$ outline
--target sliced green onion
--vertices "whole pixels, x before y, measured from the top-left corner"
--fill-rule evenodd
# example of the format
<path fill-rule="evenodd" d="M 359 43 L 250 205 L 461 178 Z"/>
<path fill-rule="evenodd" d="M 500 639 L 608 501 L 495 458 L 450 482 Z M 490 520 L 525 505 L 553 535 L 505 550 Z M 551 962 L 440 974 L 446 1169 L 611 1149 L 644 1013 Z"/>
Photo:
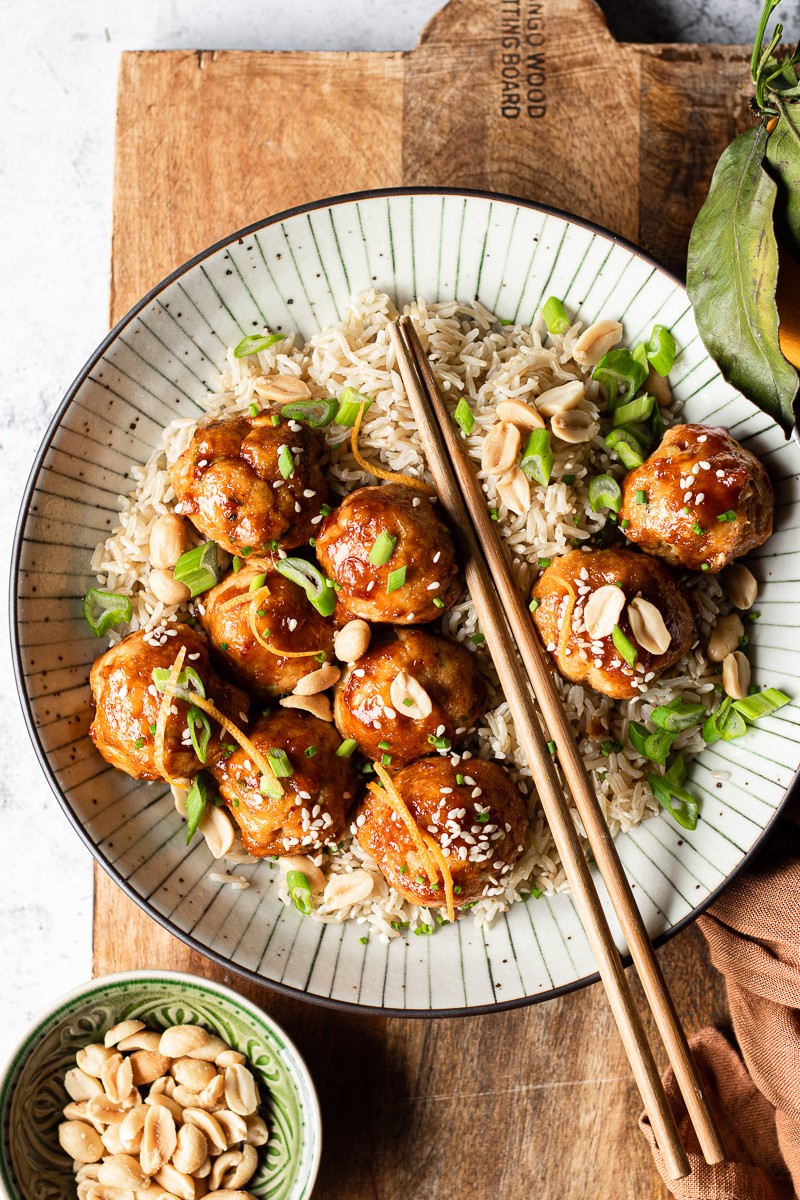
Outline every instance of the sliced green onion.
<path fill-rule="evenodd" d="M 542 428 L 532 430 L 520 461 L 520 468 L 529 478 L 544 486 L 549 483 L 554 462 L 554 458 L 551 448 L 549 430 Z"/>
<path fill-rule="evenodd" d="M 205 700 L 206 696 L 205 688 L 201 678 L 193 667 L 187 666 L 182 669 L 177 678 L 175 692 L 179 699 L 191 699 L 192 685 L 196 694 Z M 163 694 L 166 689 L 171 672 L 169 668 L 156 667 L 152 669 L 151 676 L 157 690 Z"/>
<path fill-rule="evenodd" d="M 546 299 L 542 308 L 542 314 L 549 332 L 553 334 L 563 334 L 570 327 L 570 321 L 562 301 L 556 297 L 552 296 Z"/>
<path fill-rule="evenodd" d="M 561 480 L 564 484 L 568 485 L 572 485 L 575 483 L 576 477 L 574 474 L 569 473 L 562 475 Z"/>
<path fill-rule="evenodd" d="M 208 784 L 202 772 L 193 779 L 186 797 L 187 836 L 186 841 L 188 845 L 197 829 L 205 811 L 208 799 Z"/>
<path fill-rule="evenodd" d="M 451 750 L 451 740 L 444 736 L 435 737 L 433 744 L 437 750 Z"/>
<path fill-rule="evenodd" d="M 693 830 L 697 827 L 698 813 L 698 803 L 695 797 L 679 785 L 667 782 L 667 777 L 648 773 L 647 777 L 648 783 L 654 796 L 659 803 L 673 818 L 679 825 L 688 830 Z"/>
<path fill-rule="evenodd" d="M 103 636 L 111 627 L 130 620 L 132 616 L 132 607 L 130 598 L 124 595 L 112 593 L 92 588 L 86 594 L 83 601 L 83 611 L 84 617 L 93 635 L 97 637 Z M 101 615 L 97 616 L 95 610 L 100 610 Z"/>
<path fill-rule="evenodd" d="M 321 398 L 292 402 L 281 407 L 281 415 L 289 420 L 294 420 L 306 424 L 312 428 L 324 428 L 331 424 L 338 410 L 339 402 L 333 398 Z"/>
<path fill-rule="evenodd" d="M 664 766 L 671 751 L 676 735 L 667 731 L 662 731 L 657 733 L 648 734 L 645 744 L 644 756 L 659 765 Z"/>
<path fill-rule="evenodd" d="M 207 760 L 207 752 L 212 730 L 210 722 L 207 715 L 195 706 L 190 706 L 187 715 L 187 720 L 193 747 L 198 758 L 204 765 Z"/>
<path fill-rule="evenodd" d="M 616 428 L 611 430 L 604 439 L 607 446 L 614 451 L 628 470 L 634 469 L 642 465 L 644 461 L 644 450 L 637 437 L 627 429 Z"/>
<path fill-rule="evenodd" d="M 263 587 L 266 581 L 266 573 L 261 573 L 254 576 L 249 583 L 248 591 L 252 593 Z"/>
<path fill-rule="evenodd" d="M 622 505 L 622 493 L 618 483 L 610 474 L 602 474 L 592 478 L 589 483 L 588 494 L 591 509 L 596 512 L 602 508 L 610 509 L 613 513 L 618 513 Z"/>
<path fill-rule="evenodd" d="M 547 748 L 550 754 L 555 754 L 557 749 L 555 741 L 549 739 L 547 743 Z"/>
<path fill-rule="evenodd" d="M 699 703 L 687 702 L 677 698 L 667 705 L 657 707 L 651 715 L 651 720 L 660 728 L 672 733 L 676 733 L 700 724 L 705 718 L 707 710 L 703 704 Z"/>
<path fill-rule="evenodd" d="M 645 374 L 649 373 L 649 361 L 647 357 L 647 353 L 645 343 L 639 342 L 631 351 L 631 357 L 644 369 Z"/>
<path fill-rule="evenodd" d="M 277 561 L 276 568 L 283 576 L 304 589 L 310 602 L 322 616 L 332 615 L 336 605 L 336 593 L 319 569 L 304 559 L 297 557 L 287 557 Z"/>
<path fill-rule="evenodd" d="M 625 348 L 617 348 L 605 353 L 593 371 L 592 378 L 603 386 L 607 394 L 610 411 L 614 411 L 618 405 L 632 399 L 643 383 L 647 375 L 647 369 Z"/>
<path fill-rule="evenodd" d="M 309 880 L 303 872 L 296 870 L 289 870 L 286 876 L 287 888 L 294 907 L 303 915 L 310 915 L 312 911 L 311 892 Z"/>
<path fill-rule="evenodd" d="M 612 753 L 616 753 L 622 751 L 622 744 L 615 739 L 606 739 L 600 745 L 600 749 L 603 754 L 607 756 Z"/>
<path fill-rule="evenodd" d="M 273 799 L 280 799 L 285 795 L 283 787 L 277 779 L 267 775 L 262 775 L 260 779 L 260 790 L 263 795 L 266 795 Z"/>
<path fill-rule="evenodd" d="M 499 521 L 499 510 L 496 508 L 491 508 L 490 511 L 490 519 L 494 521 Z"/>
<path fill-rule="evenodd" d="M 250 417 L 254 418 L 258 416 L 260 411 L 258 404 L 256 402 L 252 402 L 248 407 L 248 412 Z"/>
<path fill-rule="evenodd" d="M 386 592 L 388 594 L 403 587 L 406 581 L 406 567 L 403 566 L 390 572 L 387 579 Z"/>
<path fill-rule="evenodd" d="M 240 571 L 242 564 L 241 558 L 238 555 L 233 557 L 232 564 L 232 568 L 234 573 L 238 573 Z"/>
<path fill-rule="evenodd" d="M 638 722 L 632 720 L 629 725 L 629 739 L 635 751 L 639 754 L 646 757 L 646 743 L 650 733 L 644 725 Z"/>
<path fill-rule="evenodd" d="M 173 571 L 174 579 L 189 588 L 192 598 L 197 596 L 213 587 L 219 581 L 220 575 L 217 546 L 215 542 L 208 541 L 184 553 L 178 560 Z"/>
<path fill-rule="evenodd" d="M 703 536 L 706 532 L 704 528 L 700 525 L 698 521 L 694 521 L 691 527 L 693 532 L 698 536 Z"/>
<path fill-rule="evenodd" d="M 368 555 L 368 560 L 372 565 L 381 566 L 389 562 L 397 543 L 397 537 L 391 535 L 385 531 L 382 531 L 374 543 Z"/>
<path fill-rule="evenodd" d="M 438 597 L 434 597 L 433 602 L 434 606 L 440 609 L 444 609 L 444 601 Z"/>
<path fill-rule="evenodd" d="M 305 757 L 310 758 L 314 757 L 318 751 L 316 745 L 310 745 L 305 749 L 304 753 Z"/>
<path fill-rule="evenodd" d="M 733 702 L 732 707 L 748 721 L 754 721 L 779 709 L 790 702 L 791 698 L 777 689 L 769 688 L 761 692 Z"/>
<path fill-rule="evenodd" d="M 634 499 L 637 504 L 645 504 L 645 505 L 649 503 L 648 496 L 647 492 L 643 489 L 638 489 L 635 493 Z"/>
<path fill-rule="evenodd" d="M 280 425 L 281 418 L 276 412 L 271 415 L 271 424 L 276 427 Z"/>
<path fill-rule="evenodd" d="M 473 644 L 477 646 L 483 644 L 485 641 L 485 636 L 482 632 L 478 632 L 473 634 L 470 639 Z"/>
<path fill-rule="evenodd" d="M 541 569 L 546 569 L 551 565 L 552 559 L 548 557 L 538 557 L 538 567 Z"/>
<path fill-rule="evenodd" d="M 716 711 L 709 715 L 702 727 L 702 735 L 706 744 L 713 744 L 719 740 L 730 741 L 735 740 L 746 733 L 747 727 L 743 716 L 734 710 L 732 700 L 727 696 L 719 706 Z"/>
<path fill-rule="evenodd" d="M 733 522 L 737 519 L 735 510 L 727 510 L 727 511 L 717 516 L 717 522 Z"/>
<path fill-rule="evenodd" d="M 233 352 L 235 358 L 243 358 L 262 351 L 283 340 L 283 335 L 277 334 L 257 335 L 247 335 L 238 343 Z"/>
<path fill-rule="evenodd" d="M 618 427 L 646 420 L 651 416 L 655 402 L 655 397 L 651 394 L 645 394 L 616 407 L 613 414 L 613 427 Z"/>
<path fill-rule="evenodd" d="M 295 469 L 295 462 L 291 451 L 288 446 L 283 446 L 278 457 L 278 467 L 282 476 L 285 480 L 289 479 L 293 474 Z"/>
<path fill-rule="evenodd" d="M 626 636 L 618 625 L 614 625 L 612 632 L 612 641 L 619 654 L 630 667 L 634 666 L 638 657 L 636 648 Z"/>
<path fill-rule="evenodd" d="M 434 932 L 435 928 L 432 924 L 421 923 L 418 927 L 413 930 L 414 934 L 418 936 L 431 936 Z"/>
<path fill-rule="evenodd" d="M 294 775 L 294 770 L 287 754 L 282 748 L 270 747 L 267 752 L 267 757 L 274 774 L 278 778 L 288 778 Z"/>
<path fill-rule="evenodd" d="M 474 426 L 474 415 L 465 398 L 461 397 L 453 413 L 453 418 L 462 430 L 468 435 L 471 433 Z"/>
<path fill-rule="evenodd" d="M 353 427 L 362 404 L 365 413 L 372 401 L 352 387 L 346 387 L 340 397 L 335 419 L 336 423 L 342 426 Z"/>
<path fill-rule="evenodd" d="M 357 742 L 353 739 L 345 739 L 335 752 L 337 757 L 349 758 L 353 753 L 357 747 Z"/>
<path fill-rule="evenodd" d="M 144 738 L 140 737 L 135 740 L 134 745 L 136 749 L 141 749 L 144 745 Z"/>
<path fill-rule="evenodd" d="M 378 748 L 382 750 L 386 750 L 387 751 L 391 749 L 390 743 L 384 740 L 383 740 L 378 743 Z"/>
<path fill-rule="evenodd" d="M 531 601 L 528 607 L 531 613 L 535 613 L 540 606 L 541 602 L 539 598 L 534 597 Z"/>
<path fill-rule="evenodd" d="M 653 327 L 652 334 L 645 347 L 648 359 L 658 374 L 662 376 L 668 375 L 674 364 L 677 348 L 675 340 L 669 330 L 663 325 L 658 324 Z"/>

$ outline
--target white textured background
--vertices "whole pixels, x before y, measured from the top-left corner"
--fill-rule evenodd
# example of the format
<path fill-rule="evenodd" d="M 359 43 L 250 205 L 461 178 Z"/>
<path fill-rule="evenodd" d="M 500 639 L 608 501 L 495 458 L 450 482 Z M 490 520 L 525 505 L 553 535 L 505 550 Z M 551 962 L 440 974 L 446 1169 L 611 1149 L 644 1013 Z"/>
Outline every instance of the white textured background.
<path fill-rule="evenodd" d="M 0 0 L 0 328 L 4 337 L 0 371 L 0 554 L 7 563 L 19 501 L 30 464 L 50 418 L 66 388 L 106 331 L 116 76 L 120 52 L 126 49 L 409 49 L 442 0 L 130 0 Z M 5 637 L 0 643 L 0 841 L 5 869 L 0 899 L 0 1060 L 35 1013 L 59 994 L 91 975 L 91 862 L 43 779 L 21 719 Z M 620 40 L 750 40 L 761 3 L 746 0 L 604 0 L 610 23 Z M 779 13 L 790 31 L 800 26 L 800 0 L 786 0 Z"/>

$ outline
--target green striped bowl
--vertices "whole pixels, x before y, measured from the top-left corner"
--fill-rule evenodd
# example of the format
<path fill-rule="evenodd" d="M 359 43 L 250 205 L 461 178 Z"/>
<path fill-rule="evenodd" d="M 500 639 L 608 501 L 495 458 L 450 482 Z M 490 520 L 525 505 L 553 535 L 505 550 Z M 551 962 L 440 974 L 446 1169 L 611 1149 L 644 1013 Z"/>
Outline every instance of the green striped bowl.
<path fill-rule="evenodd" d="M 187 974 L 157 971 L 140 971 L 97 978 L 62 997 L 40 1016 L 20 1040 L 0 1076 L 0 1195 L 6 1200 L 64 1200 L 75 1195 L 69 1160 L 58 1145 L 57 1131 L 68 1096 L 63 1086 L 64 1074 L 74 1065 L 76 1051 L 90 1042 L 101 1041 L 108 1028 L 125 1019 L 138 1019 L 156 1031 L 178 1024 L 200 1024 L 246 1056 L 258 1083 L 270 1136 L 260 1155 L 260 1168 L 247 1187 L 260 1200 L 306 1200 L 311 1194 L 318 1168 L 321 1148 L 321 1116 L 313 1083 L 299 1052 L 278 1025 L 256 1006 L 220 984 Z"/>
<path fill-rule="evenodd" d="M 160 284 L 127 315 L 96 352 L 64 400 L 42 447 L 23 503 L 12 575 L 18 677 L 22 701 L 44 770 L 70 819 L 102 865 L 137 902 L 180 937 L 216 961 L 263 983 L 327 1003 L 405 1014 L 486 1012 L 550 996 L 596 979 L 594 963 L 569 894 L 517 906 L 486 931 L 465 920 L 430 937 L 361 942 L 361 926 L 314 923 L 282 905 L 269 863 L 243 868 L 252 886 L 235 892 L 209 880 L 210 855 L 199 838 L 189 847 L 167 788 L 133 781 L 102 762 L 87 736 L 90 714 L 86 674 L 97 648 L 81 617 L 81 595 L 94 583 L 88 566 L 94 545 L 115 524 L 119 495 L 129 491 L 131 463 L 144 464 L 166 423 L 178 415 L 200 417 L 200 401 L 224 363 L 225 348 L 264 324 L 307 334 L 340 319 L 351 294 L 373 286 L 392 293 L 401 304 L 417 294 L 431 300 L 476 297 L 501 317 L 530 322 L 544 297 L 556 293 L 584 323 L 604 315 L 622 320 L 628 345 L 644 337 L 657 321 L 673 329 L 680 351 L 671 379 L 689 420 L 724 424 L 766 463 L 777 489 L 776 533 L 749 561 L 760 585 L 760 620 L 751 627 L 754 680 L 798 696 L 800 672 L 800 543 L 797 535 L 798 451 L 770 420 L 724 383 L 701 343 L 683 285 L 640 251 L 586 222 L 510 198 L 448 191 L 416 190 L 343 197 L 272 217 L 211 247 Z M 775 818 L 800 762 L 800 710 L 796 703 L 765 719 L 741 741 L 711 746 L 692 767 L 691 786 L 702 802 L 701 820 L 693 833 L 681 830 L 665 815 L 645 822 L 617 842 L 650 932 L 659 940 L 687 923 L 744 863 Z"/>

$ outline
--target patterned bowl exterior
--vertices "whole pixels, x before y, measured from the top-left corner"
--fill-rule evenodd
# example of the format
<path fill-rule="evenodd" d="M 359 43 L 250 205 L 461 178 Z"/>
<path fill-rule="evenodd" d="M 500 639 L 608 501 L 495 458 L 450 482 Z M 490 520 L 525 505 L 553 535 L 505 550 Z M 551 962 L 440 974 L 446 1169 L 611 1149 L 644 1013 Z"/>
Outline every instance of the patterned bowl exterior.
<path fill-rule="evenodd" d="M 138 783 L 103 763 L 86 735 L 90 720 L 88 669 L 99 648 L 81 617 L 81 597 L 94 582 L 88 568 L 93 546 L 115 526 L 119 495 L 131 490 L 130 463 L 144 463 L 166 423 L 177 415 L 201 416 L 198 403 L 223 365 L 226 347 L 263 325 L 309 333 L 340 318 L 351 294 L 375 286 L 399 300 L 476 297 L 502 317 L 530 322 L 544 297 L 557 294 L 585 323 L 604 315 L 622 320 L 628 344 L 640 340 L 657 321 L 673 329 L 680 350 L 671 379 L 689 420 L 723 424 L 767 464 L 777 491 L 776 533 L 749 561 L 760 582 L 760 620 L 751 627 L 755 679 L 797 695 L 800 672 L 800 623 L 796 620 L 800 554 L 797 532 L 798 450 L 771 421 L 723 381 L 699 338 L 687 294 L 678 280 L 638 250 L 588 223 L 506 197 L 424 190 L 346 196 L 270 218 L 214 246 L 161 283 L 124 318 L 87 364 L 57 413 L 34 468 L 20 519 L 11 585 L 20 695 L 44 769 L 65 810 L 102 865 L 153 916 L 204 954 L 263 983 L 330 1003 L 409 1014 L 479 1012 L 546 998 L 596 979 L 593 960 L 569 894 L 518 905 L 486 931 L 464 920 L 429 937 L 360 943 L 360 926 L 316 923 L 281 905 L 271 864 L 245 868 L 251 887 L 235 892 L 208 880 L 209 852 L 197 838 L 188 849 L 169 791 L 159 784 Z M 742 741 L 709 747 L 691 769 L 691 786 L 702 801 L 702 816 L 694 832 L 681 831 L 666 815 L 645 822 L 617 842 L 650 932 L 658 939 L 687 923 L 736 872 L 774 819 L 800 763 L 800 711 L 794 703 L 754 727 Z"/>
<path fill-rule="evenodd" d="M 295 1047 L 271 1018 L 229 989 L 193 976 L 167 972 L 138 972 L 102 977 L 61 998 L 30 1029 L 15 1050 L 0 1079 L 0 1193 L 9 1200 L 71 1200 L 76 1195 L 69 1160 L 58 1144 L 57 1129 L 69 1098 L 63 1086 L 64 1075 L 75 1063 L 76 1051 L 90 1042 L 101 1041 L 106 1031 L 119 1021 L 136 1018 L 157 1031 L 177 1024 L 200 1024 L 248 1057 L 261 1094 L 270 1135 L 266 1147 L 260 1151 L 261 1166 L 247 1188 L 261 1200 L 305 1200 L 312 1193 L 322 1143 L 318 1100 L 308 1070 Z"/>

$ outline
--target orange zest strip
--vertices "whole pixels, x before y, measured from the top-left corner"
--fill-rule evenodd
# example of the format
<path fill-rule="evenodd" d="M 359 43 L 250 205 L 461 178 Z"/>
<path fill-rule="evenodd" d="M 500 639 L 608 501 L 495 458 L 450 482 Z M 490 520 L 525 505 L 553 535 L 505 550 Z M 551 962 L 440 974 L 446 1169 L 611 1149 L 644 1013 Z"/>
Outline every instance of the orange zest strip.
<path fill-rule="evenodd" d="M 444 883 L 447 916 L 451 923 L 455 921 L 454 888 L 453 879 L 447 861 L 440 847 L 431 834 L 423 833 L 423 837 L 431 853 L 436 861 Z"/>
<path fill-rule="evenodd" d="M 202 710 L 220 724 L 223 729 L 235 740 L 254 762 L 261 774 L 267 776 L 277 795 L 284 795 L 284 790 L 282 784 L 275 775 L 267 759 L 248 737 L 223 713 L 210 701 L 192 693 L 191 698 L 191 703 Z"/>
<path fill-rule="evenodd" d="M 416 821 L 399 793 L 386 769 L 378 761 L 373 764 L 376 773 L 384 786 L 383 791 L 373 784 L 368 787 L 379 797 L 383 798 L 404 823 L 422 860 L 427 875 L 432 886 L 438 884 L 437 864 L 428 847 Z"/>
<path fill-rule="evenodd" d="M 182 646 L 177 655 L 172 665 L 161 701 L 156 724 L 156 729 L 154 737 L 154 764 L 165 781 L 171 785 L 175 782 L 167 770 L 165 762 L 165 737 L 167 724 L 180 674 L 187 651 L 186 646 Z"/>
<path fill-rule="evenodd" d="M 268 640 L 263 637 L 259 631 L 256 624 L 257 612 L 263 599 L 269 596 L 269 589 L 265 586 L 253 593 L 248 612 L 248 622 L 252 633 L 259 645 L 277 657 L 288 658 L 307 658 L 320 653 L 322 648 L 294 651 L 280 649 L 270 645 Z"/>
<path fill-rule="evenodd" d="M 423 481 L 402 473 L 392 472 L 370 464 L 363 456 L 358 445 L 359 433 L 365 406 L 362 401 L 354 423 L 351 436 L 351 447 L 353 455 L 360 467 L 368 473 L 378 478 L 391 482 L 400 484 L 434 494 L 437 490 Z"/>

